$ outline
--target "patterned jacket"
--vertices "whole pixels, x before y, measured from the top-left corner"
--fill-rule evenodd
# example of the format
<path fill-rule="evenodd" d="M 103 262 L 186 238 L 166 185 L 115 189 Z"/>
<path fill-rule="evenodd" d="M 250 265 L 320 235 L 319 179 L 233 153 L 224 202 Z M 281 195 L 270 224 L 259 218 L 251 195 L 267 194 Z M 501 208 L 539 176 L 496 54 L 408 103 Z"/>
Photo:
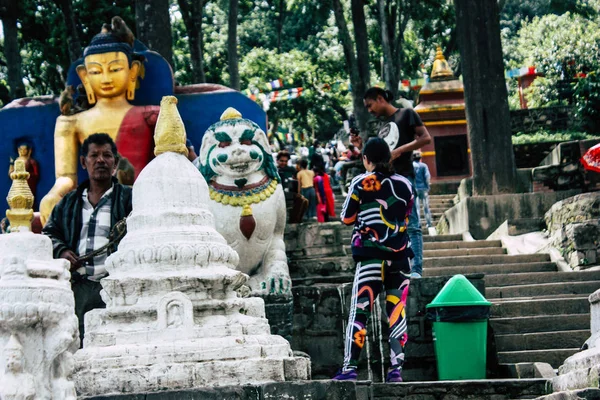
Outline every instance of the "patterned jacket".
<path fill-rule="evenodd" d="M 341 214 L 342 222 L 347 225 L 355 224 L 351 242 L 354 259 L 371 258 L 387 260 L 394 260 L 413 257 L 407 232 L 408 218 L 411 211 L 414 197 L 412 187 L 408 179 L 398 174 L 386 175 L 379 172 L 368 172 L 354 178 L 349 189 Z"/>
<path fill-rule="evenodd" d="M 79 239 L 82 226 L 82 193 L 85 188 L 89 188 L 89 181 L 84 181 L 77 189 L 70 192 L 55 206 L 42 232 L 52 240 L 54 258 L 59 258 L 60 254 L 65 250 L 71 250 L 77 253 Z M 117 180 L 113 177 L 113 190 L 111 199 L 112 203 L 111 212 L 111 228 L 120 220 L 127 217 L 132 209 L 132 188 L 119 184 Z M 113 250 L 116 250 L 116 243 Z"/>

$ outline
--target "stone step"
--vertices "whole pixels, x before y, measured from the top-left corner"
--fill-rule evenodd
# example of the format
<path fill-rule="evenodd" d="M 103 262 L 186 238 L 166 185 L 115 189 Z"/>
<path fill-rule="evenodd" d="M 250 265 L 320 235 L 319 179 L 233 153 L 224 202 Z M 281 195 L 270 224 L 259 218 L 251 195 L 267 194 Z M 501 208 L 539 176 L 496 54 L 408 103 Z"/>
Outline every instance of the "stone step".
<path fill-rule="evenodd" d="M 541 378 L 533 378 L 529 379 L 493 379 L 446 381 L 411 381 L 398 384 L 393 384 L 362 382 L 357 382 L 357 395 L 364 389 L 372 393 L 362 398 L 358 395 L 356 399 L 385 400 L 399 399 L 416 400 L 463 400 L 467 399 L 490 400 L 518 399 L 533 398 L 551 393 L 552 391 L 547 379 Z"/>
<path fill-rule="evenodd" d="M 438 195 L 431 195 L 429 196 L 430 200 L 439 200 L 437 199 L 444 200 L 453 200 L 456 196 L 456 194 L 442 194 Z"/>
<path fill-rule="evenodd" d="M 509 352 L 498 352 L 498 358 L 500 363 L 539 362 L 544 362 L 549 364 L 555 369 L 562 365 L 565 359 L 576 353 L 581 349 L 578 348 L 564 348 L 560 349 L 540 350 L 513 351 Z"/>
<path fill-rule="evenodd" d="M 446 257 L 464 256 L 487 255 L 499 255 L 506 254 L 506 249 L 499 247 L 491 247 L 486 248 L 473 248 L 451 249 L 427 250 L 423 250 L 423 257 L 427 258 Z"/>
<path fill-rule="evenodd" d="M 487 246 L 489 247 L 473 248 L 468 247 L 459 249 L 458 248 L 448 249 L 439 249 L 429 250 L 425 249 L 423 253 L 423 257 L 431 258 L 442 257 L 451 257 L 469 255 L 499 255 L 506 254 L 506 249 L 499 247 L 495 247 Z M 345 245 L 344 248 L 347 254 L 351 254 L 351 245 Z M 350 237 L 347 237 L 343 242 L 350 243 Z M 445 243 L 443 242 L 429 242 L 425 244 Z M 471 242 L 460 242 L 463 243 L 473 243 Z M 423 238 L 426 238 L 425 232 Z"/>
<path fill-rule="evenodd" d="M 432 242 L 424 243 L 424 251 L 431 250 L 454 249 L 462 249 L 485 248 L 489 248 L 502 247 L 502 244 L 500 240 L 492 240 L 464 241 L 460 240 L 458 241 L 436 242 Z"/>
<path fill-rule="evenodd" d="M 501 287 L 517 285 L 528 285 L 560 282 L 564 283 L 571 282 L 600 281 L 600 271 L 593 271 L 585 270 L 587 271 L 565 272 L 518 273 L 509 275 L 499 274 L 487 275 L 485 278 L 486 286 L 490 288 L 493 287 Z M 474 243 L 472 242 L 464 242 L 467 243 Z"/>
<path fill-rule="evenodd" d="M 556 330 L 559 325 L 562 330 L 582 330 L 589 329 L 590 325 L 590 313 L 580 313 L 578 314 L 565 314 L 547 315 L 500 318 L 492 318 L 490 321 L 496 335 L 509 334 L 522 334 L 538 332 L 551 332 Z"/>
<path fill-rule="evenodd" d="M 550 261 L 550 256 L 547 254 L 528 254 L 524 255 L 494 255 L 460 256 L 441 258 L 424 258 L 423 263 L 424 268 L 431 267 L 460 266 L 476 265 L 495 264 L 509 264 L 518 263 L 541 262 L 545 262 Z"/>
<path fill-rule="evenodd" d="M 447 204 L 451 205 L 454 205 L 454 203 L 453 199 L 436 198 L 432 198 L 430 195 L 429 201 L 430 205 L 435 204 L 441 204 L 445 205 Z"/>
<path fill-rule="evenodd" d="M 463 274 L 463 275 L 475 273 L 496 274 L 500 272 L 508 274 L 514 273 L 537 272 L 545 272 L 556 271 L 556 264 L 551 262 L 529 262 L 525 263 L 499 264 L 477 265 L 444 267 L 428 267 L 424 269 L 423 277 L 448 276 L 452 276 L 458 274 Z"/>
<path fill-rule="evenodd" d="M 428 236 L 424 236 L 423 238 L 423 243 L 438 242 L 456 241 L 460 241 L 464 238 L 462 238 L 462 234 L 440 234 L 442 235 Z"/>
<path fill-rule="evenodd" d="M 522 334 L 512 334 L 496 335 L 495 338 L 497 350 L 502 352 L 515 351 L 536 350 L 562 348 L 580 348 L 589 337 L 591 333 L 589 329 L 583 329 L 581 330 L 565 330 L 550 332 L 537 332 Z"/>
<path fill-rule="evenodd" d="M 486 287 L 486 297 L 489 299 L 542 296 L 565 295 L 589 295 L 600 288 L 600 281 L 585 281 L 581 282 L 568 282 L 570 283 L 561 282 L 543 283 L 527 285 L 519 285 L 499 287 Z"/>
<path fill-rule="evenodd" d="M 491 309 L 491 317 L 494 318 L 520 317 L 524 316 L 545 315 L 590 313 L 589 296 L 562 296 L 545 299 L 537 299 L 533 298 L 513 300 L 494 300 Z"/>
<path fill-rule="evenodd" d="M 433 214 L 437 214 L 441 215 L 451 207 L 432 207 L 430 204 L 430 212 Z M 423 208 L 421 205 L 420 210 L 420 212 L 423 213 Z"/>

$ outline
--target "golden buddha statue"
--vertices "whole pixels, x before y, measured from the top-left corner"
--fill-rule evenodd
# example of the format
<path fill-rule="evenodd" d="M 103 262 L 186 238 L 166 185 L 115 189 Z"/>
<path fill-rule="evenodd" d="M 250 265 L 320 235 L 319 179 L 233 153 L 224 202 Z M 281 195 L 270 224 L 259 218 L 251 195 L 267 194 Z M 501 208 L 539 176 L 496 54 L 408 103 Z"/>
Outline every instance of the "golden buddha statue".
<path fill-rule="evenodd" d="M 130 36 L 114 31 L 105 32 L 106 24 L 102 32 L 95 36 L 88 47 L 84 50 L 84 64 L 77 67 L 77 72 L 85 89 L 87 100 L 91 108 L 76 114 L 59 116 L 56 123 L 54 138 L 56 182 L 50 191 L 42 200 L 40 205 L 41 223 L 45 224 L 53 208 L 66 194 L 77 186 L 77 172 L 79 147 L 87 137 L 95 133 L 107 133 L 117 144 L 120 154 L 127 158 L 133 167 L 135 178 L 153 157 L 153 134 L 159 110 L 159 106 L 133 106 L 128 102 L 134 98 L 138 75 L 142 66 L 139 60 L 135 60 Z M 123 27 L 124 22 L 116 16 L 113 20 L 113 28 L 117 17 Z M 130 34 L 129 30 L 125 25 L 125 30 Z"/>

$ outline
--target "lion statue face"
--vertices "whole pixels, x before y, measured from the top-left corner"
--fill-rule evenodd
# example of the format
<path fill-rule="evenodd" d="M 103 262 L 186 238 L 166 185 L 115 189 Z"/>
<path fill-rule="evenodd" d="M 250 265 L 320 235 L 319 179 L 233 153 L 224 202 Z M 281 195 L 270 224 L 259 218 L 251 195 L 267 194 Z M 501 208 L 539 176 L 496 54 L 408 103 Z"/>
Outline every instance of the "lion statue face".
<path fill-rule="evenodd" d="M 237 113 L 234 118 L 224 119 L 210 126 L 203 138 L 200 153 L 200 170 L 209 183 L 214 176 L 224 176 L 236 180 L 243 179 L 254 173 L 264 170 L 264 173 L 273 178 L 279 179 L 273 158 L 269 152 L 268 140 L 265 133 L 258 125 L 251 121 L 243 118 Z M 229 110 L 224 113 L 224 117 L 230 111 Z"/>

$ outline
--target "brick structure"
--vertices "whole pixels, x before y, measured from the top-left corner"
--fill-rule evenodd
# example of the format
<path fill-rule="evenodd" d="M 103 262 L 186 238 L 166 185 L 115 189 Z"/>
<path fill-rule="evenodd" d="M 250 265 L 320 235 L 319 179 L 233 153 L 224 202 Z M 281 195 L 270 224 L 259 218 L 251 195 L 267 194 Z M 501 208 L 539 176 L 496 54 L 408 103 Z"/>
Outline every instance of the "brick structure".
<path fill-rule="evenodd" d="M 455 78 L 444 57 L 440 48 L 438 49 L 430 80 L 420 91 L 420 103 L 414 110 L 419 114 L 432 137 L 432 143 L 422 149 L 422 161 L 427 164 L 430 170 L 432 182 L 455 181 L 471 176 L 471 164 L 467 124 L 465 113 L 464 90 L 463 83 Z"/>

